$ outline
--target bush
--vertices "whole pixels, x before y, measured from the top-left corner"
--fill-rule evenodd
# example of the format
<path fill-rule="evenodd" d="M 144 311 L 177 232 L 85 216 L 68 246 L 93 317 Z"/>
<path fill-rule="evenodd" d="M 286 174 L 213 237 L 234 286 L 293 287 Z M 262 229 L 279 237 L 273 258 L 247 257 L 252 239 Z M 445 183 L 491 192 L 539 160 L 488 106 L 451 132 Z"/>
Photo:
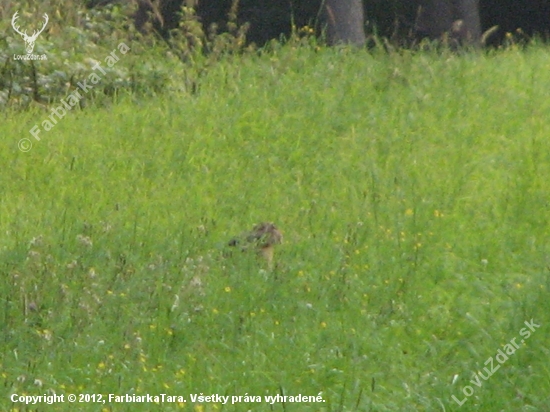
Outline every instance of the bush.
<path fill-rule="evenodd" d="M 101 104 L 111 101 L 122 93 L 128 93 L 136 96 L 155 95 L 171 89 L 196 92 L 198 79 L 212 64 L 227 55 L 245 50 L 246 26 L 238 26 L 230 15 L 227 32 L 219 34 L 215 25 L 207 34 L 198 22 L 192 9 L 183 8 L 181 22 L 167 42 L 154 33 L 142 34 L 136 31 L 132 22 L 133 7 L 129 5 L 109 4 L 100 8 L 87 9 L 83 3 L 66 4 L 58 0 L 43 10 L 31 1 L 23 2 L 17 10 L 10 10 L 0 24 L 0 90 L 0 108 L 26 109 L 32 105 L 55 105 L 95 73 L 100 80 L 88 89 L 80 104 L 82 108 L 91 101 Z M 45 60 L 21 60 L 18 56 L 25 55 L 23 39 L 11 28 L 11 16 L 18 10 L 20 28 L 30 33 L 36 26 L 36 16 L 48 13 L 49 21 L 45 31 L 39 35 L 33 54 L 46 56 Z M 131 50 L 121 58 L 120 47 Z M 232 9 L 233 16 L 237 10 Z"/>

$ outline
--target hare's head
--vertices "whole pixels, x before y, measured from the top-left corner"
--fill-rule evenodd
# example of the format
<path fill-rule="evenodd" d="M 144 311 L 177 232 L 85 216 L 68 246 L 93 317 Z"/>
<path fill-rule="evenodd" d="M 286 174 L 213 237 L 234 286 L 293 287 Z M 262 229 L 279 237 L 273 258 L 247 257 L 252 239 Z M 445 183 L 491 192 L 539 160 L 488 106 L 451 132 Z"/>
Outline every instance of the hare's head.
<path fill-rule="evenodd" d="M 247 241 L 252 243 L 256 243 L 261 248 L 272 246 L 283 243 L 283 236 L 282 234 L 273 223 L 268 223 L 264 222 L 256 225 L 247 237 Z"/>

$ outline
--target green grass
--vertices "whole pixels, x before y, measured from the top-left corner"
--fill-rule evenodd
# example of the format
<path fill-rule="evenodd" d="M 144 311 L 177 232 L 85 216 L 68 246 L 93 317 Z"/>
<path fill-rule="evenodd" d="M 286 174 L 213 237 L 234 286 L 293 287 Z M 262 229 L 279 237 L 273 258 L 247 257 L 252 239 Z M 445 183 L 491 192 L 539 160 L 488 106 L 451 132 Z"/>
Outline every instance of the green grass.
<path fill-rule="evenodd" d="M 1 269 L 0 284 L 0 409 L 4 410 L 178 411 L 178 404 L 65 404 L 28 406 L 10 403 L 9 395 L 56 393 L 183 395 L 187 401 L 184 411 L 449 411 L 548 410 L 550 383 L 547 342 L 550 337 L 549 258 L 550 128 L 549 124 L 550 52 L 542 47 L 465 55 L 402 52 L 389 54 L 287 47 L 261 55 L 227 59 L 209 70 L 194 95 L 165 94 L 149 101 L 123 97 L 113 107 L 71 112 L 37 142 L 27 131 L 50 113 L 41 111 L 8 114 L 0 123 L 1 145 L 0 226 Z M 285 243 L 276 251 L 276 268 L 271 272 L 253 256 L 226 253 L 224 245 L 231 237 L 260 221 L 273 221 L 284 231 Z M 464 398 L 462 390 L 490 357 L 519 334 L 525 320 L 542 325 L 460 408 L 451 397 Z M 192 404 L 189 394 L 272 395 L 323 395 L 324 404 Z M 29 138 L 34 145 L 27 154 L 16 149 L 20 138 Z"/>

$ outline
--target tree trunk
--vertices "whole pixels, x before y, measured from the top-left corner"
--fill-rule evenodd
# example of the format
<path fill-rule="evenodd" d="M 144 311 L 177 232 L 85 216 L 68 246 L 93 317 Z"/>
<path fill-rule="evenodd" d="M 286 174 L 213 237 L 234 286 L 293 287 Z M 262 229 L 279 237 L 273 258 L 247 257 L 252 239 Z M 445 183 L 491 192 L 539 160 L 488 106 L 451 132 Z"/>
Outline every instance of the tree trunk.
<path fill-rule="evenodd" d="M 479 0 L 421 0 L 416 26 L 417 31 L 420 36 L 426 36 L 432 39 L 439 39 L 446 37 L 454 43 L 475 45 L 479 44 L 481 33 L 481 28 L 479 12 Z"/>
<path fill-rule="evenodd" d="M 478 44 L 481 38 L 481 27 L 479 11 L 479 0 L 456 0 L 457 20 L 463 20 L 463 32 L 459 33 L 459 38 L 469 44 Z"/>
<path fill-rule="evenodd" d="M 352 44 L 358 46 L 363 46 L 366 40 L 364 29 L 364 14 L 362 0 L 326 0 L 323 4 L 323 11 L 327 25 L 327 33 L 328 43 L 332 45 L 343 43 Z"/>
<path fill-rule="evenodd" d="M 452 0 L 421 0 L 417 17 L 416 26 L 416 30 L 421 37 L 427 37 L 433 40 L 440 38 L 445 32 L 450 31 L 453 22 L 452 3 L 451 5 Z"/>

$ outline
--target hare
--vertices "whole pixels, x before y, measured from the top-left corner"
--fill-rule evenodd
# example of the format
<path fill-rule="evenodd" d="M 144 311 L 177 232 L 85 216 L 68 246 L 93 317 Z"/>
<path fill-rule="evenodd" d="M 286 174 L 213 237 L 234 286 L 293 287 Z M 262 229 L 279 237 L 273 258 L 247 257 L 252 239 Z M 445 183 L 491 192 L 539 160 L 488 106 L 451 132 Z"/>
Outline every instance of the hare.
<path fill-rule="evenodd" d="M 283 243 L 283 236 L 282 234 L 273 223 L 262 222 L 254 226 L 252 231 L 244 233 L 239 236 L 232 239 L 228 244 L 229 246 L 236 247 L 240 247 L 242 251 L 253 250 L 265 259 L 271 269 L 272 265 L 275 245 Z"/>

